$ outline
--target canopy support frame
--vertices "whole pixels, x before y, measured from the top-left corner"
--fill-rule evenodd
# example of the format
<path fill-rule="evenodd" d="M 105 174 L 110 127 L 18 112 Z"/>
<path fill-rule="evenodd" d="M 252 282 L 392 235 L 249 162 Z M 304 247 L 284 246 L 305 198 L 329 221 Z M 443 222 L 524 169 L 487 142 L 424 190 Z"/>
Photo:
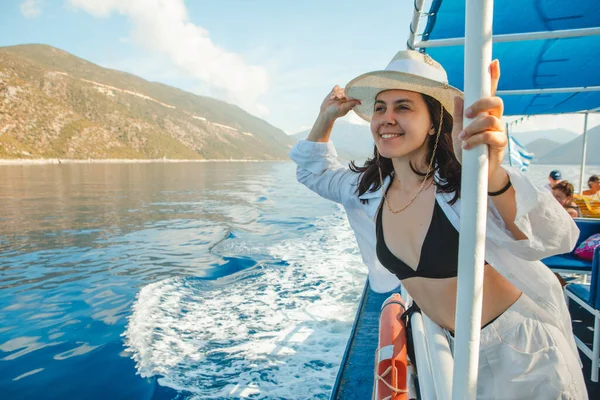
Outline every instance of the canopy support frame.
<path fill-rule="evenodd" d="M 588 134 L 587 136 L 588 126 L 588 117 L 589 113 L 587 111 L 585 114 L 584 121 L 583 142 L 582 147 L 582 151 L 580 171 L 579 193 L 581 194 L 583 191 L 585 168 L 586 160 L 587 144 L 587 140 Z"/>
<path fill-rule="evenodd" d="M 580 28 L 582 29 L 564 30 L 546 31 L 511 34 L 494 35 L 492 39 L 494 43 L 522 41 L 567 38 L 582 37 L 600 35 L 600 28 Z M 414 48 L 423 48 L 446 47 L 464 45 L 465 41 L 465 38 L 457 37 L 459 38 L 453 38 L 432 40 L 420 41 L 414 44 Z"/>
<path fill-rule="evenodd" d="M 600 91 L 600 86 L 590 86 L 586 87 L 576 87 L 554 88 L 527 89 L 503 90 L 498 90 L 496 95 L 524 95 L 547 94 L 574 93 L 580 93 L 595 92 Z"/>

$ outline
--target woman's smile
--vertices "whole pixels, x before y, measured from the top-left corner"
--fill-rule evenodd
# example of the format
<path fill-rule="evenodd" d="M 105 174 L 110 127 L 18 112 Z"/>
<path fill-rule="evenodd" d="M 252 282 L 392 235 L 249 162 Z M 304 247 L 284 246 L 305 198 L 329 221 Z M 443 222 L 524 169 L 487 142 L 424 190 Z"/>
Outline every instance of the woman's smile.
<path fill-rule="evenodd" d="M 380 133 L 378 134 L 380 139 L 384 141 L 390 141 L 404 136 L 406 135 L 402 132 L 403 133 L 389 132 L 383 132 L 385 133 Z"/>

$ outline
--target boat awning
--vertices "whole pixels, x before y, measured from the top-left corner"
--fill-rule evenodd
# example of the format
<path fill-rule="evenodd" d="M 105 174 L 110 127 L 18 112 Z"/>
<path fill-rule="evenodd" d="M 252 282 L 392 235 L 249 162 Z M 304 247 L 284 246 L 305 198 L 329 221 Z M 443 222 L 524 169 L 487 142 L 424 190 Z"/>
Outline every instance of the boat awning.
<path fill-rule="evenodd" d="M 494 35 L 493 58 L 500 59 L 502 75 L 498 90 L 505 103 L 505 115 L 527 115 L 568 113 L 594 110 L 600 108 L 600 75 L 597 71 L 600 60 L 600 13 L 598 9 L 598 0 L 495 0 L 494 5 Z M 463 90 L 463 80 L 465 15 L 465 0 L 432 0 L 427 9 L 422 10 L 422 17 L 416 32 L 409 40 L 409 47 L 426 52 L 446 68 L 450 84 Z M 416 6 L 425 2 L 417 0 Z"/>

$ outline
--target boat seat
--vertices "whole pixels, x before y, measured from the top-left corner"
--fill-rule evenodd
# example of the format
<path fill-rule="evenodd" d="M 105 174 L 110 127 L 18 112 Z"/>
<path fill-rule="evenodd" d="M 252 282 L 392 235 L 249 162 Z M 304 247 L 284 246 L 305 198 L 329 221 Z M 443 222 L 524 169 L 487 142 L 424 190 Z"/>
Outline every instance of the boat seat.
<path fill-rule="evenodd" d="M 592 270 L 592 261 L 588 260 L 584 260 L 578 257 L 574 254 L 574 250 L 585 240 L 594 234 L 600 233 L 600 219 L 578 218 L 574 218 L 575 222 L 579 228 L 580 232 L 577 242 L 573 250 L 569 253 L 556 255 L 542 259 L 542 262 L 552 270 L 558 273 L 571 273 L 590 274 Z"/>
<path fill-rule="evenodd" d="M 573 200 L 579 208 L 581 212 L 582 217 L 591 218 L 600 218 L 600 202 L 593 200 L 588 196 L 579 195 L 578 193 L 573 196 Z"/>
<path fill-rule="evenodd" d="M 594 316 L 594 322 L 592 348 L 590 349 L 582 340 L 575 336 L 577 346 L 586 356 L 590 358 L 592 363 L 591 370 L 591 381 L 598 382 L 599 369 L 600 365 L 600 269 L 600 247 L 597 247 L 594 252 L 591 280 L 589 284 L 575 284 L 577 283 L 568 284 L 565 288 L 565 300 L 573 299 L 575 301 Z"/>
<path fill-rule="evenodd" d="M 557 255 L 543 259 L 543 263 L 555 272 L 560 273 L 575 273 L 590 274 L 591 270 L 592 262 L 587 260 L 583 260 L 571 253 Z"/>

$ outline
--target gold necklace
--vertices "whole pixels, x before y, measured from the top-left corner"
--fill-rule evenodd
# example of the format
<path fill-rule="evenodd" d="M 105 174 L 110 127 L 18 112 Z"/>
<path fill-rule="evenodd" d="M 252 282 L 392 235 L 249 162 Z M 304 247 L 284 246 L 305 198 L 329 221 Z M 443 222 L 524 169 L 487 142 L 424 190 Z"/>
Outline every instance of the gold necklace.
<path fill-rule="evenodd" d="M 426 174 L 417 192 L 406 205 L 397 210 L 393 210 L 387 198 L 386 192 L 383 188 L 383 180 L 382 175 L 381 168 L 378 168 L 380 177 L 381 186 L 383 193 L 384 201 L 389 211 L 394 214 L 397 214 L 403 211 L 407 208 L 413 203 L 423 190 L 426 182 L 430 176 L 431 171 L 437 147 L 441 130 L 443 115 L 443 107 L 441 107 L 441 112 L 439 125 L 435 143 L 431 158 L 428 167 Z M 401 181 L 396 178 L 399 182 Z"/>
<path fill-rule="evenodd" d="M 430 172 L 430 168 L 429 167 L 427 173 L 420 186 L 419 189 L 409 202 L 397 210 L 392 209 L 392 208 L 387 198 L 387 196 L 385 192 L 384 191 L 383 198 L 384 196 L 384 201 L 389 211 L 394 214 L 397 214 L 403 211 L 411 205 L 421 193 L 424 189 L 426 183 L 429 177 Z"/>

